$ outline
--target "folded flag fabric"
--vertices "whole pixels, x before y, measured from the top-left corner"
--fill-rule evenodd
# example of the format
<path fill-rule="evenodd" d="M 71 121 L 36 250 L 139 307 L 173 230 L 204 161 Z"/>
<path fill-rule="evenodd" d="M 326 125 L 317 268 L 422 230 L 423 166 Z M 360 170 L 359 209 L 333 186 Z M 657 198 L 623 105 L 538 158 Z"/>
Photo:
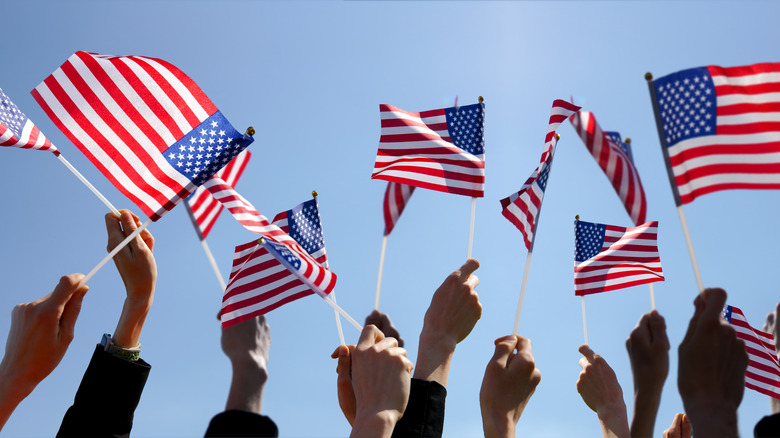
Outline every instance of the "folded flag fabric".
<path fill-rule="evenodd" d="M 158 219 L 230 161 L 254 140 L 236 130 L 195 83 L 176 67 L 160 59 L 138 56 L 111 56 L 79 51 L 73 55 L 32 91 L 32 95 L 52 120 L 109 180 L 152 220 Z"/>
<path fill-rule="evenodd" d="M 575 220 L 575 252 L 574 273 L 575 295 L 584 295 L 614 290 L 651 282 L 663 281 L 664 278 L 657 246 L 657 221 L 649 222 L 629 228 Z"/>
<path fill-rule="evenodd" d="M 657 79 L 652 83 L 655 99 L 656 119 L 665 141 L 668 158 L 667 165 L 670 177 L 676 186 L 675 194 L 677 206 L 689 203 L 700 196 L 721 190 L 736 189 L 780 189 L 780 73 L 780 63 L 764 63 L 747 66 L 731 67 L 708 66 L 683 70 Z"/>
<path fill-rule="evenodd" d="M 386 188 L 383 205 L 383 212 L 385 223 L 385 236 L 389 235 L 393 229 L 405 207 L 409 199 L 414 191 L 415 187 L 394 182 L 389 182 Z"/>
<path fill-rule="evenodd" d="M 201 240 L 206 239 L 223 208 L 222 204 L 218 201 L 201 185 L 186 199 L 191 210 L 194 224 L 199 233 Z M 238 180 L 246 167 L 251 156 L 250 150 L 245 150 L 239 154 L 223 168 L 214 175 L 221 179 L 232 187 L 235 187 Z"/>
<path fill-rule="evenodd" d="M 273 223 L 268 227 L 278 227 L 281 232 L 288 231 L 294 241 L 284 244 L 271 239 L 255 240 L 236 247 L 233 266 L 223 299 L 221 317 L 224 328 L 245 320 L 268 312 L 282 305 L 316 292 L 323 296 L 329 294 L 335 286 L 336 276 L 327 269 L 327 258 L 316 198 L 277 215 Z"/>
<path fill-rule="evenodd" d="M 622 202 L 633 223 L 637 225 L 646 222 L 647 202 L 639 174 L 633 162 L 629 146 L 623 142 L 619 132 L 606 132 L 602 130 L 591 112 L 580 111 L 570 116 L 570 121 L 588 149 L 611 183 Z"/>
<path fill-rule="evenodd" d="M 557 141 L 556 133 L 558 126 L 581 107 L 562 100 L 554 100 L 544 146 L 539 165 L 523 185 L 519 191 L 500 201 L 502 208 L 502 214 L 522 232 L 526 248 L 531 252 L 536 230 L 536 223 L 543 199 Z"/>
<path fill-rule="evenodd" d="M 34 124 L 10 99 L 0 88 L 0 146 L 17 147 L 27 149 L 48 150 L 58 155 L 59 151 L 43 134 Z"/>
<path fill-rule="evenodd" d="M 780 400 L 780 366 L 775 348 L 775 340 L 773 335 L 756 329 L 749 325 L 743 312 L 738 308 L 726 305 L 723 311 L 723 316 L 732 326 L 736 332 L 738 338 L 744 341 L 748 358 L 748 364 L 745 375 L 745 387 L 775 398 Z"/>
<path fill-rule="evenodd" d="M 484 197 L 485 172 L 484 122 L 484 102 L 472 105 L 417 112 L 404 111 L 392 105 L 380 104 L 381 136 L 372 178 L 450 193 L 474 197 Z"/>

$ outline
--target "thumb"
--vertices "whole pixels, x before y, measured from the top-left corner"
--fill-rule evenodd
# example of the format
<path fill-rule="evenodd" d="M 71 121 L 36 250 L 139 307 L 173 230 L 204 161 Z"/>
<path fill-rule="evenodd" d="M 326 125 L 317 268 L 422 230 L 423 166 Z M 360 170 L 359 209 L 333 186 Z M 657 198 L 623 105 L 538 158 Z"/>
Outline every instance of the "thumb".
<path fill-rule="evenodd" d="M 51 306 L 55 306 L 58 310 L 60 314 L 73 295 L 79 287 L 81 280 L 85 277 L 81 274 L 72 274 L 61 277 L 59 282 L 47 299 Z"/>
<path fill-rule="evenodd" d="M 495 351 L 491 361 L 496 363 L 506 368 L 510 356 L 514 351 L 517 345 L 517 336 L 511 335 L 496 340 L 495 345 Z"/>
<path fill-rule="evenodd" d="M 89 288 L 87 285 L 81 285 L 72 295 L 69 300 L 65 305 L 60 320 L 60 334 L 63 339 L 73 339 L 75 324 L 81 309 L 83 300 Z"/>

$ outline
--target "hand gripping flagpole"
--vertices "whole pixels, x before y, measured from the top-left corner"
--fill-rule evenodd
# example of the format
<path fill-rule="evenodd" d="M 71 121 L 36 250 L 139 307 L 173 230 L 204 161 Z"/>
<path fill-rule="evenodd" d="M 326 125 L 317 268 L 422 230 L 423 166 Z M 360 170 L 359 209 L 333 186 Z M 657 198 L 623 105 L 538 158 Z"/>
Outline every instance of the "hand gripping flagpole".
<path fill-rule="evenodd" d="M 84 277 L 80 283 L 80 285 L 84 285 L 110 260 L 132 240 L 136 237 L 153 222 L 152 219 L 149 219 L 129 235 L 118 245 L 96 266 Z"/>
<path fill-rule="evenodd" d="M 541 204 L 540 204 L 534 223 L 533 236 L 531 240 L 531 244 L 527 255 L 521 287 L 514 324 L 513 335 L 519 335 L 519 323 L 522 310 L 527 282 L 532 254 L 541 211 Z M 554 146 L 551 152 L 553 156 L 550 159 L 550 165 L 552 164 L 552 160 L 554 156 L 555 148 Z M 560 135 L 556 133 L 556 146 L 559 139 L 560 139 Z"/>
<path fill-rule="evenodd" d="M 338 312 L 334 307 L 334 311 L 337 329 L 341 345 L 346 345 L 341 324 L 340 317 Z M 315 189 L 313 192 L 312 190 L 312 195 L 318 205 L 317 196 L 318 198 L 318 193 Z M 330 294 L 332 298 L 334 303 L 336 303 L 336 299 L 335 290 L 333 290 Z M 322 232 L 323 240 L 323 247 L 325 246 L 324 237 L 324 232 Z M 329 270 L 327 260 L 324 268 Z"/>
<path fill-rule="evenodd" d="M 471 206 L 470 223 L 468 240 L 467 255 L 467 259 L 471 258 L 472 254 L 473 242 L 474 230 L 475 220 L 476 202 L 477 198 L 472 196 L 471 202 Z M 484 102 L 484 98 L 480 95 L 478 99 L 480 103 Z M 457 105 L 457 97 L 456 99 L 456 107 Z"/>
<path fill-rule="evenodd" d="M 645 76 L 648 86 L 652 103 L 660 142 L 668 174 L 669 179 L 677 209 L 692 265 L 699 292 L 703 291 L 704 289 L 698 265 L 684 214 L 677 184 L 672 168 L 667 145 L 666 138 L 664 134 L 660 113 L 658 106 L 652 74 L 648 72 Z"/>
<path fill-rule="evenodd" d="M 120 214 L 116 208 L 109 202 L 105 196 L 96 189 L 80 172 L 68 162 L 61 153 L 55 153 L 59 161 L 64 165 L 88 188 L 116 215 L 119 216 Z"/>
<path fill-rule="evenodd" d="M 226 283 L 211 252 L 204 236 L 188 202 L 185 200 L 184 202 L 186 210 L 192 222 L 207 258 L 221 287 L 221 291 L 224 292 L 226 288 Z"/>

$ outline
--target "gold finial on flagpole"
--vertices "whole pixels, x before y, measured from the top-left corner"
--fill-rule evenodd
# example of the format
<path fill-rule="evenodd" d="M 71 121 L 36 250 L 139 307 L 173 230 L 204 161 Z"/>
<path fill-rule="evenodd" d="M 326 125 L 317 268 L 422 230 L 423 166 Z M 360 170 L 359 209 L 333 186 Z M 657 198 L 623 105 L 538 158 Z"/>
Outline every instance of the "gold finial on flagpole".
<path fill-rule="evenodd" d="M 263 243 L 264 245 L 264 238 L 262 237 L 260 237 L 257 242 L 257 243 L 262 245 Z"/>
<path fill-rule="evenodd" d="M 246 135 L 251 136 L 253 136 L 254 135 L 256 131 L 255 130 L 251 125 L 250 127 L 248 127 L 246 131 Z"/>
<path fill-rule="evenodd" d="M 579 218 L 579 215 L 575 215 L 575 220 L 579 220 L 580 216 Z"/>
<path fill-rule="evenodd" d="M 315 190 L 312 191 L 312 195 L 314 198 L 318 197 L 318 192 Z"/>
<path fill-rule="evenodd" d="M 561 137 L 560 134 L 556 133 L 556 140 L 560 140 Z"/>
<path fill-rule="evenodd" d="M 626 138 L 624 141 L 624 143 L 628 144 L 629 145 L 631 144 L 631 140 L 630 138 Z"/>
<path fill-rule="evenodd" d="M 481 104 L 484 100 L 483 96 L 479 96 L 478 99 L 478 100 Z"/>
<path fill-rule="evenodd" d="M 653 75 L 649 72 L 648 71 L 645 75 L 645 79 L 648 81 L 653 80 Z"/>

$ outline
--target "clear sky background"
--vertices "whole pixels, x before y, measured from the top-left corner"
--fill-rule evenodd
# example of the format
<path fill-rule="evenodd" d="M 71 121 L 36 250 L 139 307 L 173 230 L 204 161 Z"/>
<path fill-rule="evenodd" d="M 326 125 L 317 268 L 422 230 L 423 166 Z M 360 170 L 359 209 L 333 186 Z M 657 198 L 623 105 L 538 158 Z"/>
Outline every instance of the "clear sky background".
<path fill-rule="evenodd" d="M 288 2 L 232 1 L 46 2 L 5 0 L 0 86 L 79 170 L 118 207 L 136 210 L 55 127 L 28 92 L 77 50 L 117 55 L 142 55 L 166 59 L 194 79 L 239 131 L 252 124 L 257 130 L 250 163 L 236 189 L 269 218 L 309 198 L 317 189 L 331 267 L 338 274 L 337 297 L 344 309 L 360 321 L 372 310 L 383 227 L 381 204 L 386 182 L 370 179 L 380 133 L 378 105 L 385 102 L 413 112 L 475 102 L 485 96 L 486 197 L 478 200 L 473 254 L 481 263 L 479 293 L 484 315 L 470 336 L 458 346 L 449 378 L 445 437 L 481 436 L 478 394 L 485 366 L 494 351 L 493 340 L 512 331 L 526 253 L 520 232 L 500 214 L 499 199 L 517 191 L 539 162 L 552 100 L 572 96 L 606 128 L 630 137 L 648 200 L 648 220 L 659 220 L 659 248 L 667 281 L 654 284 L 658 308 L 668 324 L 671 364 L 656 426 L 657 437 L 683 408 L 676 386 L 677 350 L 692 312 L 697 288 L 665 170 L 644 74 L 649 71 L 657 77 L 683 69 L 711 64 L 729 66 L 778 61 L 780 4 L 772 2 L 618 2 Z M 632 225 L 613 189 L 568 122 L 559 129 L 561 136 L 543 207 L 519 332 L 530 339 L 542 380 L 517 427 L 526 436 L 563 437 L 601 435 L 596 415 L 585 406 L 575 388 L 583 333 L 580 298 L 573 293 L 573 218 L 628 227 Z M 152 225 L 159 273 L 155 301 L 142 336 L 142 355 L 153 367 L 134 421 L 133 437 L 201 437 L 210 418 L 223 409 L 231 376 L 230 364 L 219 348 L 220 326 L 215 318 L 222 295 L 184 208 L 180 206 Z M 63 273 L 87 272 L 105 256 L 104 206 L 49 153 L 4 147 L 0 167 L 3 292 L 0 296 L 0 348 L 6 339 L 12 306 L 48 294 Z M 760 327 L 778 300 L 778 191 L 730 191 L 706 195 L 684 208 L 705 285 L 725 287 L 731 304 L 742 309 L 753 326 Z M 332 310 L 315 295 L 269 313 L 273 343 L 263 407 L 286 437 L 337 437 L 350 433 L 336 398 L 336 362 L 328 357 L 339 343 Z M 466 259 L 470 198 L 418 189 L 388 241 L 381 307 L 399 327 L 414 362 L 423 316 L 435 288 Z M 20 405 L 3 430 L 3 436 L 53 436 L 74 395 L 96 343 L 117 325 L 125 289 L 110 263 L 91 280 L 72 345 L 59 367 Z M 650 303 L 646 285 L 586 298 L 590 346 L 615 368 L 631 415 L 633 387 L 624 341 Z M 228 275 L 234 247 L 255 237 L 224 212 L 207 240 L 224 275 Z M 753 424 L 770 410 L 768 397 L 746 388 L 739 414 L 741 436 L 752 436 Z M 354 344 L 359 332 L 345 324 L 347 341 Z"/>

